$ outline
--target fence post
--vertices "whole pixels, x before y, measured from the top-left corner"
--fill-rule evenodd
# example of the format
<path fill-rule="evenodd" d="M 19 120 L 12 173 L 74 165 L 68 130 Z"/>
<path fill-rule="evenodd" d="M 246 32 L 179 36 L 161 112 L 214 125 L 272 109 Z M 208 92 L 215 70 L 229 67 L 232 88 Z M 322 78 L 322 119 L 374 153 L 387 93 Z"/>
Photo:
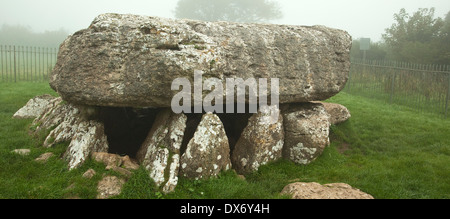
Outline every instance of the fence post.
<path fill-rule="evenodd" d="M 0 45 L 0 61 L 2 66 L 1 68 L 2 74 L 1 72 L 2 78 L 2 82 L 4 81 L 4 77 L 3 73 L 4 75 L 3 67 L 4 69 L 3 58 L 3 45 Z"/>
<path fill-rule="evenodd" d="M 17 82 L 17 78 L 16 73 L 17 75 L 16 68 L 16 48 L 17 47 L 13 46 L 13 50 L 14 56 L 13 54 L 14 58 L 14 80 L 15 84 Z"/>
<path fill-rule="evenodd" d="M 394 103 L 393 102 L 394 89 L 395 83 L 396 72 L 395 70 L 392 76 L 391 85 L 390 101 L 390 104 Z"/>
<path fill-rule="evenodd" d="M 445 108 L 445 118 L 447 118 L 448 112 L 449 103 L 450 95 L 450 73 L 449 69 L 450 70 L 449 66 L 447 66 L 447 77 L 448 79 L 447 94 Z"/>
<path fill-rule="evenodd" d="M 347 92 L 350 93 L 351 83 L 351 79 L 352 65 L 354 62 L 354 60 L 352 61 L 351 62 L 349 73 L 348 79 L 346 87 L 347 87 Z"/>

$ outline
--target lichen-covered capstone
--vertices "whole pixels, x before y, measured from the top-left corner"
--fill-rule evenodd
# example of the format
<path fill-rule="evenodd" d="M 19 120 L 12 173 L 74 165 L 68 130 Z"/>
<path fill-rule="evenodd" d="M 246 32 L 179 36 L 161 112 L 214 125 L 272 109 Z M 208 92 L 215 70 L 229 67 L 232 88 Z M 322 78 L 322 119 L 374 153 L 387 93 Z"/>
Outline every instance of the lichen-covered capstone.
<path fill-rule="evenodd" d="M 224 85 L 227 78 L 257 79 L 264 78 L 279 78 L 280 103 L 292 103 L 325 100 L 341 91 L 347 82 L 350 65 L 349 53 L 351 46 L 351 37 L 347 32 L 322 26 L 296 26 L 265 24 L 246 24 L 226 22 L 205 22 L 189 20 L 178 20 L 144 16 L 113 14 L 102 14 L 97 17 L 87 29 L 80 30 L 67 38 L 60 47 L 57 63 L 50 77 L 50 85 L 67 101 L 75 104 L 101 106 L 128 107 L 170 107 L 172 98 L 180 91 L 171 91 L 171 83 L 178 78 L 186 78 L 192 80 L 195 69 L 205 72 L 204 77 L 220 79 Z"/>

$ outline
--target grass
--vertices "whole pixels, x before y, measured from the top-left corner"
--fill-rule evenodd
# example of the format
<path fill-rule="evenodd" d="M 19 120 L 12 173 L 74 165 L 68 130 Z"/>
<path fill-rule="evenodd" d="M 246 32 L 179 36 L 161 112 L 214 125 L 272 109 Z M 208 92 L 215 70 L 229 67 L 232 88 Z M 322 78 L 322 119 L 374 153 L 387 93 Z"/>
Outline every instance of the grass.
<path fill-rule="evenodd" d="M 450 121 L 443 119 L 435 114 L 419 113 L 410 108 L 396 105 L 386 105 L 385 102 L 352 95 L 343 92 L 327 101 L 343 104 L 348 107 L 352 114 L 352 119 L 342 124 L 331 127 L 332 132 L 330 136 L 332 143 L 316 161 L 306 166 L 296 165 L 291 162 L 283 160 L 261 167 L 259 171 L 245 176 L 245 180 L 241 179 L 232 171 L 224 172 L 216 178 L 197 181 L 180 178 L 176 191 L 167 195 L 162 194 L 155 189 L 154 184 L 143 168 L 136 170 L 124 186 L 121 195 L 114 198 L 189 199 L 208 199 L 212 198 L 225 199 L 271 199 L 288 198 L 279 194 L 285 185 L 295 181 L 328 183 L 345 182 L 380 199 L 427 199 L 431 198 L 444 199 L 450 198 Z M 68 144 L 58 144 L 53 148 L 47 149 L 40 147 L 42 140 L 30 137 L 27 133 L 32 120 L 15 120 L 10 117 L 31 98 L 44 93 L 56 94 L 44 83 L 34 83 L 24 82 L 15 84 L 0 83 L 0 198 L 96 198 L 96 185 L 103 174 L 116 174 L 111 171 L 106 171 L 104 165 L 90 161 L 78 169 L 69 171 L 65 162 L 59 158 L 64 151 Z M 56 155 L 45 164 L 37 163 L 33 160 L 41 154 L 50 151 Z M 28 156 L 12 154 L 12 149 L 30 148 L 32 153 Z M 97 173 L 91 180 L 85 179 L 80 176 L 89 168 L 95 169 Z"/>

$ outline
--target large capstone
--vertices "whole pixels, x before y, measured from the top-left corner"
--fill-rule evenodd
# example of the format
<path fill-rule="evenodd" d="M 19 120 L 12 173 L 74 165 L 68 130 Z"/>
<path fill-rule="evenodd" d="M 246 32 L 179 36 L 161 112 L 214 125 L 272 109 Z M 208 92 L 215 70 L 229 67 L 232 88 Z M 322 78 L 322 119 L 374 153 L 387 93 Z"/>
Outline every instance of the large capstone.
<path fill-rule="evenodd" d="M 351 37 L 347 32 L 322 26 L 296 26 L 265 24 L 246 24 L 226 22 L 205 22 L 189 20 L 178 20 L 144 16 L 113 14 L 102 14 L 96 18 L 88 28 L 77 32 L 66 39 L 60 48 L 56 65 L 50 77 L 50 84 L 67 102 L 83 105 L 123 107 L 170 107 L 172 98 L 181 91 L 171 90 L 172 82 L 178 78 L 186 78 L 193 84 L 194 70 L 203 71 L 203 80 L 211 78 L 219 79 L 225 87 L 226 78 L 258 79 L 265 78 L 279 78 L 279 103 L 291 103 L 324 100 L 336 94 L 343 89 L 347 80 L 350 66 L 349 52 L 351 45 Z M 203 98 L 209 93 L 203 91 Z M 226 98 L 225 88 L 223 93 Z"/>

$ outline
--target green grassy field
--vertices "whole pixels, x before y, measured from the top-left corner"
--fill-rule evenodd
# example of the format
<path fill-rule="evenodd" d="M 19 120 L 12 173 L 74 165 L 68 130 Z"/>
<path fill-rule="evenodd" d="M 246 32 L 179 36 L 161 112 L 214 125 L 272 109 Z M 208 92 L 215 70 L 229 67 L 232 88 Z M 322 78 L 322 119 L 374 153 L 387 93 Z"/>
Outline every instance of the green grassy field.
<path fill-rule="evenodd" d="M 288 198 L 279 195 L 284 186 L 292 182 L 300 181 L 307 182 L 332 183 L 340 182 L 347 183 L 368 193 L 379 199 L 426 199 L 430 198 L 445 199 L 450 198 L 450 119 L 445 120 L 435 114 L 419 113 L 410 108 L 394 105 L 386 105 L 385 102 L 352 95 L 343 92 L 327 101 L 343 104 L 348 107 L 353 117 L 345 123 L 332 127 L 331 139 L 332 143 L 317 160 L 307 166 L 296 165 L 291 162 L 283 160 L 261 167 L 258 172 L 248 175 L 244 181 L 231 171 L 222 173 L 219 177 L 200 181 L 189 180 L 181 177 L 175 193 L 164 195 L 158 192 L 145 170 L 141 169 L 135 171 L 124 187 L 121 195 L 115 198 L 166 198 L 234 199 L 239 198 L 247 199 Z M 67 144 L 61 144 L 49 149 L 41 148 L 42 139 L 30 137 L 27 133 L 32 120 L 20 120 L 12 119 L 12 115 L 32 97 L 46 93 L 55 94 L 46 83 L 32 83 L 22 82 L 17 84 L 9 83 L 0 83 L 0 198 L 96 198 L 96 185 L 104 173 L 117 174 L 111 171 L 106 171 L 103 164 L 89 161 L 79 169 L 68 171 L 66 163 L 58 157 L 65 151 Z M 45 164 L 38 163 L 33 160 L 44 152 L 52 152 L 56 155 Z M 30 148 L 32 153 L 28 156 L 12 154 L 12 149 Z M 81 176 L 89 167 L 98 171 L 95 177 L 89 180 Z"/>

